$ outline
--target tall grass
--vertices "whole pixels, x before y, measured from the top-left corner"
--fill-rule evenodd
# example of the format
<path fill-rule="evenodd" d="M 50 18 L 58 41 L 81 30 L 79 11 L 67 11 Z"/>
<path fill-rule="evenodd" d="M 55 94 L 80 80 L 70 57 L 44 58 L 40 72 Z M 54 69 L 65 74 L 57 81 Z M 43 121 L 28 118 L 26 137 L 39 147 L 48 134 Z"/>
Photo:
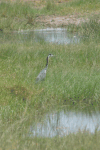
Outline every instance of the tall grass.
<path fill-rule="evenodd" d="M 44 42 L 34 43 L 30 41 L 20 42 L 17 39 L 17 35 L 15 38 L 11 33 L 9 36 L 0 33 L 0 41 L 1 39 L 0 48 L 0 92 L 1 90 L 0 99 L 0 143 L 1 149 L 67 149 L 86 149 L 99 149 L 100 145 L 100 139 L 99 132 L 95 131 L 95 134 L 91 134 L 85 131 L 82 133 L 79 132 L 75 135 L 71 134 L 66 137 L 55 137 L 51 139 L 49 138 L 33 138 L 29 137 L 30 125 L 32 121 L 37 122 L 39 121 L 39 117 L 43 117 L 43 113 L 44 114 L 53 109 L 58 109 L 59 107 L 72 109 L 73 108 L 77 109 L 81 109 L 85 111 L 88 109 L 100 109 L 100 83 L 99 85 L 100 77 L 100 45 L 98 41 L 99 33 L 99 23 L 96 21 L 90 21 L 89 23 L 85 24 L 76 30 L 82 33 L 86 37 L 91 39 L 78 44 L 70 45 L 63 45 L 49 44 Z M 15 25 L 11 28 L 12 24 L 10 24 L 11 18 L 14 19 L 15 15 L 18 18 L 27 18 L 28 14 L 29 14 L 30 19 L 25 21 L 31 23 L 32 14 L 35 15 L 36 11 L 25 4 L 25 8 L 21 9 L 22 5 L 16 5 L 16 9 L 14 4 L 10 4 L 0 3 L 0 15 L 2 19 L 0 28 L 15 29 Z M 38 74 L 45 66 L 46 62 L 46 57 L 50 52 L 56 56 L 49 59 L 49 64 L 45 81 L 40 82 L 37 84 L 35 84 L 35 80 Z M 24 26 L 17 24 L 16 30 L 17 29 Z M 4 24 L 5 21 L 8 24 Z M 46 10 L 47 5 L 44 9 Z M 6 10 L 7 6 L 9 8 Z"/>
<path fill-rule="evenodd" d="M 31 29 L 33 25 L 34 27 L 35 14 L 36 16 L 37 10 L 33 7 L 29 7 L 31 6 L 27 3 L 17 3 L 19 2 L 13 3 L 6 3 L 2 2 L 0 5 L 0 21 L 1 19 L 0 28 L 3 30 L 13 30 L 26 29 L 31 27 Z"/>
<path fill-rule="evenodd" d="M 100 96 L 99 91 L 100 87 L 99 85 L 100 75 L 100 71 L 99 67 L 100 63 L 99 55 L 100 57 L 99 47 L 99 43 L 97 46 L 95 42 L 81 43 L 77 45 L 56 45 L 43 43 L 43 44 L 39 43 L 35 43 L 34 45 L 30 42 L 16 44 L 16 42 L 12 44 L 6 41 L 2 43 L 0 51 L 0 60 L 1 68 L 0 66 L 1 78 L 0 80 L 1 84 L 1 89 L 2 93 L 1 98 L 1 105 L 7 106 L 10 104 L 7 114 L 7 118 L 14 113 L 16 118 L 16 113 L 23 113 L 26 103 L 29 107 L 29 111 L 31 107 L 32 108 L 38 109 L 39 107 L 47 109 L 51 107 L 55 107 L 57 105 L 71 105 L 75 104 L 76 107 L 83 107 L 85 108 L 90 106 L 91 107 L 99 106 L 99 102 Z M 38 83 L 40 84 L 35 84 L 35 80 L 39 72 L 45 67 L 46 63 L 46 58 L 49 53 L 55 54 L 55 57 L 50 58 L 49 62 L 49 66 L 47 71 L 47 75 L 45 81 Z M 3 119 L 6 113 L 2 113 Z M 20 107 L 21 105 L 20 109 L 16 109 Z"/>
<path fill-rule="evenodd" d="M 28 134 L 30 130 L 30 125 L 33 120 L 38 122 L 38 118 L 43 116 L 46 112 L 50 111 L 59 107 L 73 108 L 86 110 L 90 108 L 93 109 L 100 109 L 100 86 L 99 82 L 100 78 L 100 71 L 99 67 L 100 63 L 99 55 L 100 57 L 99 45 L 92 41 L 88 43 L 81 43 L 77 45 L 56 45 L 43 43 L 35 43 L 33 44 L 30 42 L 17 43 L 17 41 L 12 43 L 6 40 L 6 41 L 2 39 L 2 44 L 0 44 L 0 75 L 1 73 L 0 82 L 0 91 L 1 89 L 0 102 L 1 106 L 0 107 L 0 131 L 1 137 L 0 144 L 2 148 L 17 149 L 45 149 L 46 146 L 48 150 L 49 149 L 66 149 L 67 146 L 69 150 L 72 149 L 76 146 L 77 149 L 81 149 L 82 147 L 85 149 L 97 147 L 95 149 L 99 147 L 99 133 L 92 135 L 86 132 L 82 134 L 83 133 L 78 133 L 75 135 L 69 135 L 68 137 L 62 138 L 56 137 L 52 139 L 36 138 L 29 138 Z M 35 80 L 38 74 L 45 66 L 46 62 L 46 57 L 50 52 L 56 56 L 49 59 L 49 64 L 45 81 L 35 84 Z"/>
<path fill-rule="evenodd" d="M 100 19 L 94 18 L 96 19 L 92 18 L 94 19 L 90 19 L 90 21 L 86 23 L 85 22 L 82 26 L 83 30 L 83 35 L 86 37 L 91 37 L 95 39 L 100 38 L 100 31 L 99 33 L 100 29 L 100 23 L 97 21 Z M 97 17 L 96 15 L 95 17 Z"/>
<path fill-rule="evenodd" d="M 84 38 L 85 43 L 86 41 L 88 44 L 90 40 L 90 43 L 92 39 L 92 42 L 97 42 L 97 44 L 98 44 L 100 36 L 100 31 L 99 33 L 100 29 L 100 21 L 99 23 L 100 18 L 98 14 L 96 15 L 92 15 L 92 17 L 90 17 L 88 21 L 80 24 L 80 25 L 77 26 L 73 25 L 69 25 L 67 26 L 67 30 L 71 32 L 77 32 L 82 38 L 82 42 Z"/>
<path fill-rule="evenodd" d="M 46 0 L 48 1 L 43 1 L 37 5 L 36 6 L 36 2 L 30 2 L 30 4 L 27 0 L 27 2 L 19 1 L 12 2 L 8 1 L 7 2 L 3 1 L 0 3 L 0 30 L 6 31 L 13 30 L 29 29 L 33 29 L 37 27 L 43 27 L 43 24 L 39 23 L 39 20 L 37 23 L 36 19 L 38 16 L 45 15 L 69 15 L 76 14 L 76 17 L 85 17 L 83 18 L 89 17 L 94 13 L 98 11 L 99 13 L 100 4 L 98 0 L 94 1 L 88 0 L 89 1 L 84 0 L 84 1 L 77 0 L 73 1 L 69 1 L 61 3 L 58 3 L 58 1 L 54 2 L 55 1 Z"/>

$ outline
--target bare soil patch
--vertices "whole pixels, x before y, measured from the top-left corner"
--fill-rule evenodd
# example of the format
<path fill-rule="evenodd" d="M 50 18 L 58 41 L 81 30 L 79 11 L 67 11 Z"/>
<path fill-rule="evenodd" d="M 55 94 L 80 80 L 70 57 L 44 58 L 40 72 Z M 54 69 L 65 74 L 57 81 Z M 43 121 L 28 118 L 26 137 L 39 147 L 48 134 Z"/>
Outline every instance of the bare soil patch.
<path fill-rule="evenodd" d="M 77 15 L 73 15 L 61 16 L 57 16 L 54 15 L 50 16 L 40 16 L 36 18 L 36 22 L 38 22 L 42 24 L 42 25 L 54 27 L 54 26 L 58 27 L 61 26 L 59 27 L 64 26 L 65 26 L 69 24 L 72 24 L 79 25 L 80 23 L 89 21 L 89 19 L 87 18 L 83 19 L 82 17 L 78 17 Z"/>

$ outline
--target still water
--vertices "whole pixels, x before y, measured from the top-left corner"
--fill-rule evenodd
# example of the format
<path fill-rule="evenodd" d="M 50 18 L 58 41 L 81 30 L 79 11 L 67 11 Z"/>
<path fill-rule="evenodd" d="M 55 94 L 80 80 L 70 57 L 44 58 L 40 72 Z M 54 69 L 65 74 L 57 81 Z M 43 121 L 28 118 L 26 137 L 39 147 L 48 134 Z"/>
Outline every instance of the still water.
<path fill-rule="evenodd" d="M 30 41 L 31 43 L 38 42 L 46 42 L 54 44 L 70 44 L 79 43 L 80 41 L 80 37 L 76 34 L 74 34 L 66 31 L 68 30 L 64 28 L 48 28 L 46 29 L 41 29 L 29 31 L 28 30 L 24 31 L 26 30 L 18 31 L 19 32 L 16 31 L 8 33 L 5 34 L 1 32 L 0 34 L 0 38 L 2 37 L 3 39 L 8 40 L 12 42 L 16 42 L 21 43 Z"/>
<path fill-rule="evenodd" d="M 46 42 L 54 43 L 61 44 L 77 43 L 79 42 L 79 38 L 78 35 L 67 32 L 67 29 L 61 28 L 55 28 L 57 29 L 53 28 L 46 28 L 48 29 L 44 29 L 36 30 L 34 31 L 35 35 L 35 37 L 38 37 L 38 40 L 41 39 L 45 41 Z"/>
<path fill-rule="evenodd" d="M 71 133 L 77 133 L 78 131 L 85 132 L 83 131 L 88 131 L 90 133 L 95 133 L 95 130 L 100 130 L 100 112 L 96 112 L 86 113 L 70 111 L 66 112 L 62 111 L 60 112 L 56 112 L 48 114 L 46 114 L 43 120 L 42 120 L 36 124 L 31 125 L 30 130 L 30 134 L 31 136 L 48 137 L 61 136 L 65 136 Z"/>

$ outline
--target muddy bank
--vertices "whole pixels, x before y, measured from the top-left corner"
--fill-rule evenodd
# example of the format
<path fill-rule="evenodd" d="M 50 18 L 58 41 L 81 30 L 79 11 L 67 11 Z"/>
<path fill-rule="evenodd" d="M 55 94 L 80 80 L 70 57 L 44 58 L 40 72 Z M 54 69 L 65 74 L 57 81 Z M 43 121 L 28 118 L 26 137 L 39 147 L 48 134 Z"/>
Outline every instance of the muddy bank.
<path fill-rule="evenodd" d="M 61 16 L 57 16 L 54 15 L 50 16 L 39 16 L 36 18 L 36 22 L 41 24 L 41 25 L 53 27 L 58 27 L 65 26 L 69 24 L 73 24 L 78 25 L 84 22 L 88 22 L 89 20 L 90 19 L 86 18 L 85 19 L 81 17 L 76 16 L 78 15 L 73 15 Z"/>

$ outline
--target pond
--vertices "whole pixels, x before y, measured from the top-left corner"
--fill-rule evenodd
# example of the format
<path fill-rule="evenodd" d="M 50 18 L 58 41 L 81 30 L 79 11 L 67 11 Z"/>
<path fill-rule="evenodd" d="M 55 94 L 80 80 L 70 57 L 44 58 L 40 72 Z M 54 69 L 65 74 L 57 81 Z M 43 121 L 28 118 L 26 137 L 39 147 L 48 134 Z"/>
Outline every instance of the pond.
<path fill-rule="evenodd" d="M 18 31 L 19 32 L 16 31 L 8 33 L 5 34 L 1 32 L 0 35 L 0 37 L 4 37 L 2 38 L 7 40 L 14 41 L 15 41 L 19 43 L 21 43 L 27 41 L 31 41 L 31 43 L 38 42 L 47 42 L 55 44 L 70 44 L 79 43 L 80 39 L 80 38 L 77 34 L 73 33 L 75 34 L 66 31 L 68 30 L 64 28 L 46 28 L 48 29 L 44 29 L 32 30 L 33 31 L 28 30 L 24 31 L 26 30 Z"/>
<path fill-rule="evenodd" d="M 61 112 L 56 112 L 48 114 L 46 114 L 43 120 L 41 118 L 41 121 L 36 124 L 33 121 L 33 125 L 30 126 L 30 133 L 31 137 L 33 136 L 46 137 L 63 136 L 65 136 L 71 133 L 77 133 L 78 131 L 85 132 L 83 131 L 88 131 L 90 133 L 95 133 L 95 130 L 100 130 L 100 112 L 95 112 L 87 113 L 72 111 L 59 111 Z"/>
<path fill-rule="evenodd" d="M 38 37 L 37 41 L 38 39 L 43 40 L 47 42 L 59 44 L 65 44 L 74 43 L 78 43 L 79 42 L 79 38 L 77 34 L 74 34 L 67 32 L 67 29 L 61 28 L 55 28 L 57 29 L 53 28 L 48 28 L 46 29 L 35 30 L 34 32 L 36 37 Z"/>

